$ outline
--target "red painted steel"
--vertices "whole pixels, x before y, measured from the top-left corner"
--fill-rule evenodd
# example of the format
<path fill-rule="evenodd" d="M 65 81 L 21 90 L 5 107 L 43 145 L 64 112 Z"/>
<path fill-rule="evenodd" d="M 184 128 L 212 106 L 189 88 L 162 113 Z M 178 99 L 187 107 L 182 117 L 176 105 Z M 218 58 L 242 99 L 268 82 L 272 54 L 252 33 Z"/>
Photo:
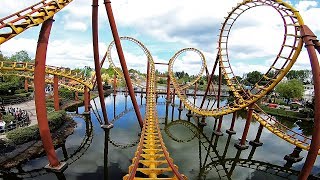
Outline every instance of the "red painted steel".
<path fill-rule="evenodd" d="M 202 108 L 204 104 L 206 98 L 209 90 L 210 90 L 210 86 L 213 80 L 214 73 L 218 64 L 219 59 L 218 57 L 220 56 L 217 56 L 215 63 L 210 76 L 206 89 L 206 90 L 201 103 L 200 108 Z"/>
<path fill-rule="evenodd" d="M 218 93 L 217 104 L 217 108 L 220 108 L 220 102 L 221 94 L 222 78 L 222 69 L 223 68 L 219 67 L 219 78 Z M 221 132 L 222 123 L 223 119 L 223 116 L 220 116 L 219 119 L 218 127 L 216 131 L 219 132 Z"/>
<path fill-rule="evenodd" d="M 54 101 L 54 105 L 55 111 L 56 111 L 60 110 L 59 103 L 59 99 L 58 84 L 58 76 L 56 75 L 54 75 L 53 81 L 54 81 L 53 85 Z"/>
<path fill-rule="evenodd" d="M 231 125 L 230 126 L 229 131 L 234 131 L 234 127 L 237 114 L 237 111 L 236 111 L 233 113 Z"/>
<path fill-rule="evenodd" d="M 138 121 L 141 128 L 143 127 L 143 121 L 135 96 L 134 91 L 131 80 L 126 63 L 120 40 L 115 21 L 111 5 L 111 1 L 109 0 L 104 0 L 105 6 L 107 12 L 110 25 L 113 36 L 115 43 L 121 66 L 123 71 L 124 77 L 126 81 L 127 86 L 129 91 L 129 94 L 131 98 Z"/>
<path fill-rule="evenodd" d="M 104 100 L 104 92 L 102 82 L 101 74 L 101 70 L 99 56 L 99 47 L 98 28 L 98 0 L 93 0 L 92 3 L 92 28 L 93 48 L 94 60 L 96 76 L 96 81 L 98 89 L 99 98 L 102 112 L 104 121 L 105 124 L 109 124 L 107 115 L 106 110 L 106 106 Z"/>
<path fill-rule="evenodd" d="M 252 118 L 252 114 L 254 109 L 252 104 L 250 105 L 249 105 L 248 109 L 249 107 L 249 109 L 247 113 L 247 118 L 244 130 L 242 136 L 241 140 L 240 141 L 240 145 L 245 145 L 246 138 L 249 130 L 250 125 Z"/>
<path fill-rule="evenodd" d="M 38 42 L 35 59 L 35 71 L 34 75 L 35 97 L 35 102 L 37 119 L 41 138 L 43 145 L 49 161 L 50 166 L 55 167 L 59 165 L 60 163 L 58 159 L 53 145 L 50 131 L 47 116 L 45 92 L 45 71 L 46 57 L 48 41 L 50 36 L 51 27 L 54 20 L 53 19 L 49 19 L 43 23 L 41 29 L 39 36 Z"/>
<path fill-rule="evenodd" d="M 88 89 L 86 86 L 84 89 L 84 100 L 85 112 L 88 113 L 89 111 L 89 94 Z"/>
<path fill-rule="evenodd" d="M 27 93 L 28 91 L 28 78 L 25 78 L 24 85 L 24 89 Z"/>
<path fill-rule="evenodd" d="M 302 169 L 300 172 L 298 179 L 307 179 L 312 170 L 312 168 L 317 157 L 320 146 L 320 110 L 319 112 L 320 106 L 320 70 L 319 63 L 315 49 L 315 44 L 318 43 L 317 37 L 314 34 L 306 25 L 302 25 L 304 26 L 301 26 L 301 32 L 305 46 L 308 52 L 313 76 L 314 86 L 315 100 L 314 123 L 312 138 L 309 151 L 306 160 Z M 320 54 L 320 47 L 316 46 L 317 49 Z"/>

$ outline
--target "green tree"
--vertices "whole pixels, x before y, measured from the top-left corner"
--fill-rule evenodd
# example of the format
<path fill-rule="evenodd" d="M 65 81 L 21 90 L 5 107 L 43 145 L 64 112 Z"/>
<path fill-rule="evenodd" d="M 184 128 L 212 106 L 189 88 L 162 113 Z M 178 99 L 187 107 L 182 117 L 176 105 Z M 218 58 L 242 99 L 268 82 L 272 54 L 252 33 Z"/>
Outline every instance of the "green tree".
<path fill-rule="evenodd" d="M 9 61 L 22 62 L 32 62 L 32 60 L 29 56 L 27 52 L 24 50 L 17 52 L 14 54 L 9 58 L 11 60 Z"/>
<path fill-rule="evenodd" d="M 261 73 L 258 71 L 252 71 L 254 72 L 250 72 L 246 75 L 246 79 L 245 80 L 249 83 L 246 85 L 253 85 L 259 81 L 262 77 L 262 73 Z"/>
<path fill-rule="evenodd" d="M 296 79 L 293 79 L 286 82 L 282 83 L 281 83 L 277 85 L 275 91 L 282 97 L 286 98 L 288 100 L 287 102 L 292 98 L 301 98 L 303 95 L 304 90 L 303 83 L 300 81 Z"/>
<path fill-rule="evenodd" d="M 311 72 L 309 71 L 311 70 L 290 70 L 286 76 L 289 80 L 294 79 L 298 79 L 300 81 L 305 83 L 306 82 L 307 82 Z"/>

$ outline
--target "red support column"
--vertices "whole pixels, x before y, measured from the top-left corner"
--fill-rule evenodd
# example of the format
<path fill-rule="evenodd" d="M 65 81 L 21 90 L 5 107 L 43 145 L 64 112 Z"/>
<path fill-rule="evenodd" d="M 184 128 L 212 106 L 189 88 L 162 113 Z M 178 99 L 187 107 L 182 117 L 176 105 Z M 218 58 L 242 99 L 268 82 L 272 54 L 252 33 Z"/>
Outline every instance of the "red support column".
<path fill-rule="evenodd" d="M 232 134 L 236 134 L 235 130 L 234 132 L 234 127 L 237 114 L 236 110 L 233 114 L 232 119 L 232 121 L 229 129 L 225 131 L 229 134 L 232 135 Z"/>
<path fill-rule="evenodd" d="M 84 103 L 85 109 L 84 114 L 89 114 L 89 94 L 88 89 L 86 86 L 84 89 Z"/>
<path fill-rule="evenodd" d="M 235 147 L 241 150 L 247 149 L 248 147 L 245 142 L 246 142 L 246 139 L 249 129 L 252 118 L 253 110 L 254 110 L 253 105 L 252 103 L 248 108 L 249 108 L 247 114 L 247 118 L 243 134 L 242 133 L 242 137 L 239 143 L 235 144 Z"/>
<path fill-rule="evenodd" d="M 133 86 L 132 88 L 131 78 L 130 78 L 127 66 L 122 48 L 119 36 L 114 18 L 110 0 L 104 0 L 105 6 L 107 12 L 110 25 L 113 36 L 115 43 L 116 47 L 120 62 L 123 72 L 126 82 L 127 86 L 129 90 L 129 94 L 131 98 L 138 121 L 141 128 L 143 127 L 143 121 L 135 96 Z"/>
<path fill-rule="evenodd" d="M 205 93 L 202 100 L 200 107 L 201 108 L 203 107 L 205 100 L 207 96 L 209 89 L 210 91 L 210 86 L 212 82 L 215 70 L 217 66 L 219 60 L 219 56 L 217 56 L 215 63 L 213 68 L 209 79 L 208 82 Z"/>
<path fill-rule="evenodd" d="M 28 78 L 25 78 L 24 87 L 25 91 L 28 92 Z"/>
<path fill-rule="evenodd" d="M 104 93 L 101 75 L 101 71 L 99 55 L 99 47 L 98 28 L 98 0 L 93 0 L 92 3 L 92 28 L 93 48 L 94 60 L 96 76 L 96 81 L 98 89 L 99 98 L 104 121 L 104 125 L 100 126 L 103 128 L 107 128 L 109 129 L 113 127 L 113 125 L 109 125 L 108 119 L 106 111 L 106 107 L 104 99 Z"/>
<path fill-rule="evenodd" d="M 259 126 L 255 140 L 249 142 L 250 145 L 255 146 L 262 146 L 263 144 L 264 143 L 260 142 L 260 138 L 262 133 L 263 127 L 263 126 L 261 123 Z"/>
<path fill-rule="evenodd" d="M 166 100 L 169 104 L 171 100 L 170 95 L 170 77 L 168 73 L 167 80 L 167 96 Z"/>
<path fill-rule="evenodd" d="M 75 93 L 75 101 L 79 101 L 79 96 L 77 90 Z"/>
<path fill-rule="evenodd" d="M 218 125 L 217 130 L 214 131 L 214 134 L 218 136 L 222 136 L 223 134 L 221 131 L 222 124 L 223 118 L 223 116 L 221 116 L 219 117 L 219 121 Z"/>
<path fill-rule="evenodd" d="M 43 23 L 41 29 L 39 36 L 38 42 L 35 59 L 35 71 L 34 75 L 35 97 L 35 102 L 37 118 L 41 139 L 49 162 L 49 167 L 57 167 L 61 164 L 58 159 L 53 145 L 50 131 L 47 116 L 46 106 L 45 93 L 45 71 L 46 57 L 48 42 L 52 25 L 54 20 L 50 18 Z"/>
<path fill-rule="evenodd" d="M 219 80 L 218 93 L 217 104 L 217 108 L 220 108 L 220 102 L 221 94 L 222 78 L 222 69 L 223 68 L 219 67 Z M 214 132 L 217 136 L 221 136 L 224 134 L 221 131 L 223 116 L 221 116 L 219 117 L 219 121 L 218 125 L 217 130 L 214 131 Z"/>
<path fill-rule="evenodd" d="M 315 44 L 318 44 L 318 40 L 314 34 L 307 26 L 303 25 L 301 28 L 301 32 L 305 46 L 307 49 L 309 56 L 313 77 L 314 85 L 315 101 L 314 124 L 312 138 L 309 151 L 306 160 L 298 178 L 301 179 L 307 179 L 312 170 L 312 168 L 317 157 L 320 146 L 320 110 L 319 112 L 320 106 L 320 70 L 319 63 L 315 49 Z M 320 47 L 317 46 L 317 49 L 320 54 Z"/>
<path fill-rule="evenodd" d="M 54 79 L 53 79 L 54 81 L 53 85 L 54 101 L 54 105 L 55 111 L 56 111 L 60 110 L 59 103 L 59 99 L 58 84 L 58 76 L 56 75 L 54 75 Z"/>

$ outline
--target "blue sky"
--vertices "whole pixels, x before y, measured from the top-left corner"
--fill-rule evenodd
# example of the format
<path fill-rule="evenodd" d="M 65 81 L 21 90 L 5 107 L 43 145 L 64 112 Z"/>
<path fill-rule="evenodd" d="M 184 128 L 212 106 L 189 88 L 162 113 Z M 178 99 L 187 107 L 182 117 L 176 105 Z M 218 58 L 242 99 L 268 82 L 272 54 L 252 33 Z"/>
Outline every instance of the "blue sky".
<path fill-rule="evenodd" d="M 210 70 L 217 52 L 219 29 L 227 14 L 240 0 L 230 0 L 226 1 L 210 0 L 193 1 L 189 0 L 182 1 L 172 0 L 153 1 L 147 0 L 138 0 L 132 1 L 124 0 L 122 1 L 112 1 L 112 5 L 120 35 L 133 37 L 143 42 L 151 52 L 156 62 L 167 62 L 179 50 L 186 47 L 193 47 L 202 51 L 205 55 Z M 279 50 L 277 45 L 281 43 L 283 32 L 280 16 L 272 9 L 267 7 L 259 7 L 248 11 L 239 18 L 230 34 L 230 57 L 234 72 L 239 75 L 255 70 L 265 72 L 271 64 L 271 60 L 275 57 Z M 86 0 L 74 0 L 71 4 L 56 15 L 48 50 L 47 64 L 72 68 L 88 66 L 93 67 L 91 33 L 91 1 Z M 34 58 L 37 40 L 40 27 L 35 27 L 27 31 L 3 44 L 0 48 L 3 54 L 9 56 L 15 52 L 25 50 Z M 313 17 L 320 17 L 320 4 L 316 1 L 292 1 L 288 2 L 294 5 L 301 13 L 306 23 L 316 34 L 320 34 L 320 21 Z M 100 55 L 102 59 L 108 45 L 113 40 L 108 23 L 103 1 L 101 0 L 99 10 Z M 124 43 L 128 66 L 142 71 L 146 70 L 146 59 L 141 51 L 129 43 Z M 175 62 L 175 70 L 179 71 L 183 70 L 191 74 L 196 74 L 200 66 L 199 58 L 192 53 L 188 53 Z M 0 13 L 2 18 L 40 0 L 17 0 L 13 3 L 9 0 L 1 0 L 2 7 L 6 7 Z M 310 69 L 306 52 L 303 51 L 293 69 Z M 166 70 L 166 66 L 156 66 L 162 71 Z"/>

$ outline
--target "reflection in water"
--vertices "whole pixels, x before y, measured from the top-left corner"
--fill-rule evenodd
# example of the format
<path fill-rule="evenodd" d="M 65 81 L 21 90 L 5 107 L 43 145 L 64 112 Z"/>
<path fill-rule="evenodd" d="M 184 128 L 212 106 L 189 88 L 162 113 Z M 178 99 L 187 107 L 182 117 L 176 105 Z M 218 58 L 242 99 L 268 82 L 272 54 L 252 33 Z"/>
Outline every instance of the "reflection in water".
<path fill-rule="evenodd" d="M 213 127 L 217 126 L 217 120 L 214 118 L 206 118 L 207 126 L 198 126 L 199 117 L 195 116 L 181 105 L 179 99 L 175 97 L 174 106 L 166 102 L 165 96 L 159 96 L 157 110 L 159 114 L 160 127 L 165 144 L 175 162 L 179 167 L 179 171 L 188 176 L 190 180 L 201 179 L 295 179 L 303 162 L 295 163 L 283 160 L 284 155 L 292 153 L 294 147 L 270 133 L 264 129 L 261 138 L 264 145 L 260 147 L 251 146 L 248 150 L 240 151 L 233 147 L 242 133 L 245 121 L 241 117 L 241 112 L 235 123 L 235 130 L 239 134 L 233 135 L 215 136 L 212 132 Z M 69 136 L 64 143 L 59 146 L 57 150 L 60 159 L 66 160 L 69 165 L 68 169 L 64 172 L 59 174 L 48 173 L 42 167 L 48 163 L 46 157 L 40 157 L 10 171 L 0 172 L 4 174 L 1 178 L 8 179 L 22 179 L 26 178 L 40 180 L 44 179 L 48 180 L 59 179 L 77 180 L 88 179 L 107 179 L 114 180 L 121 179 L 127 173 L 139 141 L 139 134 L 141 130 L 136 119 L 132 104 L 125 95 L 117 94 L 117 96 L 112 96 L 106 97 L 105 101 L 107 106 L 108 117 L 113 117 L 114 128 L 109 131 L 104 131 L 101 127 L 92 111 L 91 116 L 73 116 L 78 124 L 73 135 Z M 252 122 L 249 133 L 248 139 L 253 140 L 256 136 L 256 132 L 260 123 Z M 230 127 L 232 115 L 226 115 L 223 119 L 222 132 Z M 145 98 L 141 98 L 140 109 L 143 115 L 145 110 Z M 196 103 L 201 103 L 202 98 L 195 98 Z M 97 104 L 97 116 L 101 113 Z M 80 106 L 79 113 L 83 112 L 84 108 Z M 316 162 L 315 169 L 317 169 L 319 163 Z M 303 157 L 306 153 L 301 152 Z M 138 96 L 143 97 L 140 93 Z"/>
<path fill-rule="evenodd" d="M 219 151 L 218 143 L 220 136 L 216 136 L 213 132 L 209 138 L 204 133 L 202 128 L 197 127 L 193 124 L 187 121 L 183 120 L 179 120 L 171 122 L 167 125 L 165 129 L 168 129 L 172 126 L 179 124 L 186 127 L 191 133 L 196 135 L 198 139 L 199 145 L 199 154 L 200 170 L 198 175 L 198 179 L 211 179 L 213 178 L 212 174 L 215 174 L 214 178 L 223 179 L 233 179 L 233 174 L 234 170 L 238 167 L 244 168 L 248 168 L 259 172 L 260 173 L 254 172 L 254 174 L 268 173 L 266 174 L 274 176 L 281 178 L 294 179 L 300 172 L 295 170 L 290 169 L 292 162 L 287 162 L 285 166 L 280 166 L 261 161 L 256 160 L 252 159 L 257 148 L 257 147 L 253 145 L 247 158 L 240 158 L 243 151 L 237 150 L 234 157 L 226 157 L 229 147 L 231 140 L 232 135 L 229 135 L 226 142 L 224 146 L 221 144 L 224 148 L 223 147 L 223 151 Z M 178 139 L 170 134 L 166 134 L 175 141 L 180 142 L 187 142 L 187 141 Z M 166 133 L 171 131 L 165 130 Z M 205 156 L 203 156 L 203 152 L 205 152 Z M 253 175 L 256 176 L 261 176 L 259 175 Z"/>

